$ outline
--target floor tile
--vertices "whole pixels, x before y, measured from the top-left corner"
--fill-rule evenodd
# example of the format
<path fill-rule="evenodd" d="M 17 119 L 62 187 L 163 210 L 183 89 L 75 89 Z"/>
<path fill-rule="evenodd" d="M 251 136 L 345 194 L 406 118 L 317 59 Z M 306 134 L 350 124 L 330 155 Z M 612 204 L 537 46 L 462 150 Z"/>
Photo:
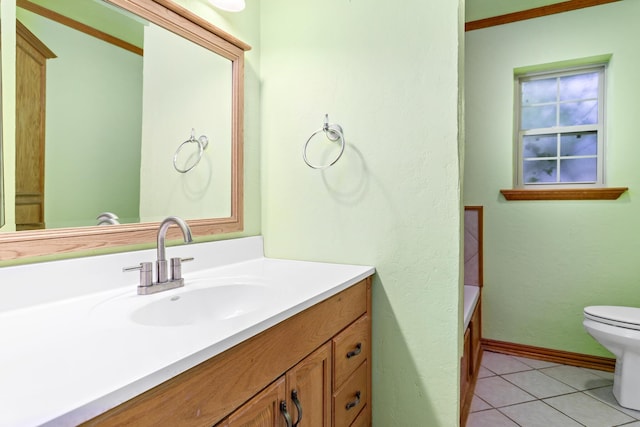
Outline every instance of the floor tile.
<path fill-rule="evenodd" d="M 600 377 L 584 369 L 572 366 L 562 365 L 543 369 L 539 371 L 566 384 L 578 390 L 585 390 L 614 384 L 612 380 Z"/>
<path fill-rule="evenodd" d="M 514 358 L 523 363 L 535 369 L 539 369 L 551 367 L 561 365 L 558 363 L 550 362 L 533 359 L 523 357 L 513 356 Z"/>
<path fill-rule="evenodd" d="M 482 366 L 479 369 L 478 374 L 478 378 L 483 378 L 496 375 L 495 373 Z"/>
<path fill-rule="evenodd" d="M 582 427 L 579 423 L 541 401 L 535 401 L 501 408 L 500 411 L 523 427 Z"/>
<path fill-rule="evenodd" d="M 475 412 L 490 409 L 492 409 L 492 407 L 478 396 L 474 394 L 471 405 L 470 410 L 470 412 Z"/>
<path fill-rule="evenodd" d="M 497 374 L 504 374 L 517 372 L 531 370 L 531 367 L 516 359 L 515 357 L 498 353 L 484 351 L 481 365 L 493 372 Z"/>
<path fill-rule="evenodd" d="M 527 393 L 500 377 L 497 376 L 479 379 L 478 378 L 475 390 L 475 394 L 483 400 L 496 408 L 509 405 L 535 400 L 535 397 Z"/>
<path fill-rule="evenodd" d="M 611 380 L 612 382 L 614 379 L 614 373 L 612 372 L 597 370 L 593 369 L 583 368 L 583 369 L 600 377 Z"/>
<path fill-rule="evenodd" d="M 493 409 L 488 411 L 476 412 L 470 414 L 467 420 L 466 427 L 520 427 L 497 410 Z"/>
<path fill-rule="evenodd" d="M 503 375 L 503 378 L 517 386 L 532 395 L 538 398 L 545 398 L 564 394 L 568 394 L 576 391 L 577 390 L 557 380 L 537 371 L 526 371 L 511 374 Z"/>
<path fill-rule="evenodd" d="M 640 421 L 638 421 L 631 423 L 627 424 L 623 424 L 618 427 L 640 427 Z"/>
<path fill-rule="evenodd" d="M 631 409 L 625 408 L 620 406 L 614 396 L 612 392 L 612 386 L 608 386 L 606 387 L 598 388 L 590 390 L 586 390 L 584 393 L 588 395 L 592 396 L 598 399 L 620 411 L 636 419 L 640 419 L 640 411 L 636 411 Z"/>
<path fill-rule="evenodd" d="M 583 393 L 582 392 L 545 399 L 543 401 L 568 416 L 588 427 L 607 427 L 616 426 L 634 421 L 634 419 L 623 413 L 598 400 Z"/>

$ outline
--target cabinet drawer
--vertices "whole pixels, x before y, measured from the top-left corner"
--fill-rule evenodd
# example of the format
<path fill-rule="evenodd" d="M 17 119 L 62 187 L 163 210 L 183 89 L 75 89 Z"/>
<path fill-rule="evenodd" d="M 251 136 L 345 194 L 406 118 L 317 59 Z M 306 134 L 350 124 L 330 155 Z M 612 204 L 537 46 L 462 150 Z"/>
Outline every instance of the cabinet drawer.
<path fill-rule="evenodd" d="M 369 350 L 369 319 L 367 315 L 364 315 L 333 339 L 333 357 L 334 375 L 333 379 L 334 389 L 338 389 L 363 361 L 368 358 Z"/>
<path fill-rule="evenodd" d="M 334 413 L 333 420 L 333 427 L 346 427 L 351 425 L 358 415 L 366 405 L 368 397 L 367 382 L 367 376 L 368 368 L 366 360 L 356 370 L 353 375 L 349 377 L 345 383 L 338 391 L 334 393 L 333 402 Z"/>

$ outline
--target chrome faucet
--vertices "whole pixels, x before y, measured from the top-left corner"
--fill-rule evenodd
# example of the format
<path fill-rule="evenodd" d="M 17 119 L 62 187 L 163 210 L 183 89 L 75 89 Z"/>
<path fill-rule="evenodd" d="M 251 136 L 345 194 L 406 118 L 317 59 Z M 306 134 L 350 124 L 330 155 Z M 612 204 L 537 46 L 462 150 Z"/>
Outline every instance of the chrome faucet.
<path fill-rule="evenodd" d="M 172 223 L 180 227 L 183 234 L 184 243 L 190 243 L 193 241 L 190 228 L 186 222 L 178 217 L 170 216 L 165 218 L 160 225 L 157 236 L 157 258 L 156 262 L 157 278 L 157 283 L 164 283 L 168 281 L 168 262 L 166 259 L 166 251 L 165 246 L 166 234 L 168 229 Z M 178 258 L 172 258 L 172 271 L 173 271 L 175 260 L 181 260 Z M 173 276 L 172 280 L 176 278 Z"/>
<path fill-rule="evenodd" d="M 182 277 L 181 268 L 183 262 L 192 261 L 194 258 L 182 258 L 178 257 L 170 259 L 171 273 L 171 277 L 169 277 L 169 262 L 166 258 L 166 249 L 165 244 L 167 231 L 172 224 L 176 225 L 181 229 L 185 243 L 190 243 L 193 241 L 191 231 L 187 223 L 179 217 L 169 216 L 162 221 L 158 230 L 157 239 L 157 257 L 156 264 L 157 280 L 153 283 L 153 271 L 151 262 L 142 262 L 139 266 L 131 267 L 125 267 L 122 271 L 140 271 L 140 283 L 138 287 L 138 294 L 142 295 L 151 294 L 179 287 L 184 286 L 184 280 Z"/>

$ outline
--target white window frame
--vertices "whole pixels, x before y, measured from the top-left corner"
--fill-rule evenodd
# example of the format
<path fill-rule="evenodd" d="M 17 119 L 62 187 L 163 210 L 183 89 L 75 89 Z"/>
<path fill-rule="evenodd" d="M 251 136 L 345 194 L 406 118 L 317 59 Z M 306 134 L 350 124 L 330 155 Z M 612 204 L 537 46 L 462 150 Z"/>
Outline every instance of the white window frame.
<path fill-rule="evenodd" d="M 607 63 L 598 63 L 586 66 L 558 69 L 554 70 L 516 75 L 514 79 L 515 83 L 514 134 L 515 153 L 514 178 L 514 187 L 522 189 L 534 189 L 591 188 L 605 187 L 604 165 L 605 149 L 605 116 Z M 554 78 L 590 72 L 599 72 L 598 113 L 598 123 L 594 125 L 560 126 L 520 130 L 522 112 L 521 97 L 521 83 L 525 81 Z M 523 137 L 531 135 L 567 134 L 579 132 L 590 132 L 595 131 L 597 135 L 597 178 L 595 182 L 570 183 L 525 183 L 523 177 L 524 169 L 523 146 Z M 570 157 L 561 157 L 558 149 L 558 157 L 554 159 L 559 161 Z M 557 99 L 556 104 L 561 102 Z"/>

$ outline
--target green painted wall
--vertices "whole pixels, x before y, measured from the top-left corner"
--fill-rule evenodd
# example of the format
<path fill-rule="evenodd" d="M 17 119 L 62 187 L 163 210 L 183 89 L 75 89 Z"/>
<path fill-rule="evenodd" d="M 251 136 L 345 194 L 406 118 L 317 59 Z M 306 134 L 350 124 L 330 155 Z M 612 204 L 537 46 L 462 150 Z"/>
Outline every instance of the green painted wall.
<path fill-rule="evenodd" d="M 459 34 L 457 2 L 412 2 L 409 8 L 390 2 L 320 0 L 299 2 L 272 0 L 261 5 L 262 151 L 263 232 L 268 256 L 374 265 L 377 270 L 373 292 L 373 406 L 375 426 L 455 426 L 458 416 L 460 201 L 458 150 L 458 64 Z M 308 168 L 302 160 L 302 147 L 309 136 L 321 126 L 325 112 L 332 123 L 342 124 L 348 144 L 342 159 L 324 172 Z"/>
<path fill-rule="evenodd" d="M 377 269 L 373 292 L 373 372 L 374 426 L 457 426 L 459 398 L 461 213 L 461 94 L 464 2 L 412 2 L 411 7 L 399 8 L 394 3 L 331 0 L 248 2 L 246 10 L 238 14 L 220 12 L 200 0 L 178 0 L 180 4 L 253 46 L 246 54 L 245 83 L 245 231 L 214 239 L 264 233 L 268 256 L 374 265 Z M 343 126 L 348 143 L 343 158 L 332 168 L 323 172 L 309 169 L 302 161 L 302 145 L 313 131 L 320 127 L 325 113 Z M 11 111 L 3 119 L 13 120 Z"/>
<path fill-rule="evenodd" d="M 636 262 L 640 251 L 639 227 L 640 204 L 635 198 L 640 179 L 637 164 L 640 148 L 636 141 L 637 101 L 640 85 L 637 75 L 640 64 L 636 40 L 640 40 L 640 30 L 635 19 L 640 13 L 640 2 L 624 1 L 542 18 L 470 32 L 466 36 L 466 154 L 464 200 L 467 205 L 484 205 L 485 236 L 483 310 L 483 333 L 486 338 L 596 355 L 611 355 L 585 333 L 581 323 L 583 306 L 598 304 L 640 306 L 640 263 Z M 608 186 L 628 186 L 631 190 L 616 201 L 572 201 L 506 202 L 499 193 L 500 189 L 512 187 L 513 70 L 516 68 L 612 53 L 607 90 L 606 179 Z"/>
<path fill-rule="evenodd" d="M 15 0 L 5 0 L 0 2 L 0 11 L 2 23 L 0 30 L 3 48 L 1 49 L 2 63 L 2 71 L 1 75 L 2 81 L 1 95 L 2 99 L 2 163 L 0 172 L 3 176 L 3 204 L 0 208 L 4 210 L 4 225 L 0 227 L 0 232 L 13 232 L 15 228 L 15 151 L 14 147 L 15 139 L 15 92 L 16 32 L 15 22 L 16 16 Z"/>

